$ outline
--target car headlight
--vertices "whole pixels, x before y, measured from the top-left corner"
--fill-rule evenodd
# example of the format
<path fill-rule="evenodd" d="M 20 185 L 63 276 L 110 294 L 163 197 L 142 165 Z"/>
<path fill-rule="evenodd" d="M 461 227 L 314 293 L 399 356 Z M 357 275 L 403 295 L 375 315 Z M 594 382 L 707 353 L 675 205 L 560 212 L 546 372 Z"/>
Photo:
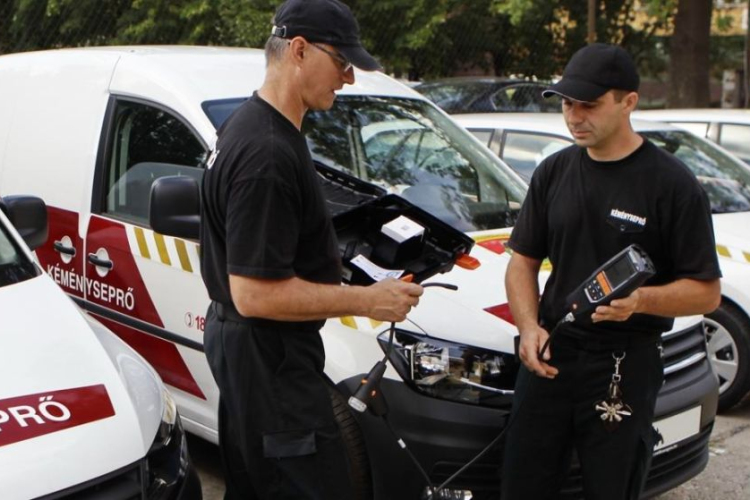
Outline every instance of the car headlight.
<path fill-rule="evenodd" d="M 175 489 L 186 474 L 189 464 L 187 445 L 175 403 L 168 391 L 164 388 L 163 393 L 164 406 L 161 421 L 156 436 L 147 456 L 148 489 L 146 497 L 150 500 L 164 500 L 173 497 Z"/>
<path fill-rule="evenodd" d="M 408 385 L 419 392 L 434 397 L 460 402 L 493 407 L 505 407 L 511 403 L 519 362 L 514 355 L 436 339 L 400 330 L 396 330 L 392 352 L 389 359 L 395 369 Z M 377 337 L 382 349 L 387 352 L 388 346 L 389 330 Z"/>

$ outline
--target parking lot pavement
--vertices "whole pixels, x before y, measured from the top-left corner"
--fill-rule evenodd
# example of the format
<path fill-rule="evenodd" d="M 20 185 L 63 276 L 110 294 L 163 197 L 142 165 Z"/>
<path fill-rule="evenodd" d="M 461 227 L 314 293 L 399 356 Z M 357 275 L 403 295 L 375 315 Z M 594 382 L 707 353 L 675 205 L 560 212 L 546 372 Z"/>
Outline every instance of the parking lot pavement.
<path fill-rule="evenodd" d="M 668 493 L 659 496 L 656 500 L 711 500 L 720 498 L 724 500 L 742 500 L 750 498 L 750 397 L 738 406 L 717 418 L 710 444 L 710 459 L 707 467 L 700 475 Z M 216 446 L 193 436 L 188 436 L 191 455 L 199 471 L 202 481 L 204 500 L 222 500 L 224 488 L 218 450 Z"/>

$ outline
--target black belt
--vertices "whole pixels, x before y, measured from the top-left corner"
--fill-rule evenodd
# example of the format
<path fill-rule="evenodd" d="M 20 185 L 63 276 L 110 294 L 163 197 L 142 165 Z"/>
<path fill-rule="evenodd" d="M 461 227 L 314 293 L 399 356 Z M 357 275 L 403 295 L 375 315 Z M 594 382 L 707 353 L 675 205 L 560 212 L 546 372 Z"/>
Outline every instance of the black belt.
<path fill-rule="evenodd" d="M 635 332 L 624 334 L 620 332 L 603 332 L 598 334 L 589 332 L 585 335 L 582 335 L 572 328 L 567 325 L 563 325 L 559 334 L 560 339 L 580 350 L 593 351 L 625 350 L 658 345 L 661 340 L 661 335 L 656 333 L 651 333 Z"/>
<path fill-rule="evenodd" d="M 297 322 L 299 321 L 281 321 L 264 318 L 251 317 L 247 317 L 240 314 L 233 305 L 229 305 L 212 301 L 211 306 L 217 318 L 222 322 L 227 321 L 244 324 L 256 327 L 286 330 L 305 331 L 319 331 L 325 321 L 320 320 Z"/>

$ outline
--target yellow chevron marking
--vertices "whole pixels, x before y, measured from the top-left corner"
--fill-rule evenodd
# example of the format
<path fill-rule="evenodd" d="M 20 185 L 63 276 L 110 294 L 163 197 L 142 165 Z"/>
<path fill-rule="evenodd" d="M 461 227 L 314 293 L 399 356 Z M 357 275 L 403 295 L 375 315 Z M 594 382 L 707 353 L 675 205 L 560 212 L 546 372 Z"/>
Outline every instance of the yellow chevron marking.
<path fill-rule="evenodd" d="M 358 329 L 355 319 L 351 316 L 346 316 L 348 317 L 341 317 L 340 319 L 342 323 L 344 325 L 354 329 Z"/>
<path fill-rule="evenodd" d="M 138 246 L 141 256 L 147 259 L 151 259 L 150 253 L 148 247 L 145 237 L 144 230 L 139 227 L 134 227 L 134 230 Z"/>
<path fill-rule="evenodd" d="M 750 253 L 746 252 L 743 251 L 743 255 L 746 261 L 750 262 Z"/>
<path fill-rule="evenodd" d="M 510 234 L 506 233 L 500 234 L 494 234 L 490 235 L 474 236 L 473 239 L 478 243 L 490 240 L 497 240 L 506 241 L 510 239 Z"/>
<path fill-rule="evenodd" d="M 370 322 L 372 326 L 373 329 L 377 328 L 384 323 L 381 321 L 375 320 L 370 318 Z"/>
<path fill-rule="evenodd" d="M 168 253 L 165 240 L 163 235 L 154 232 L 153 234 L 161 261 L 163 263 L 171 266 L 171 260 Z"/>
<path fill-rule="evenodd" d="M 731 257 L 729 250 L 726 246 L 720 245 L 716 245 L 716 248 L 717 252 L 720 256 L 727 257 Z"/>
<path fill-rule="evenodd" d="M 178 256 L 183 270 L 192 273 L 193 269 L 188 255 L 186 246 L 184 241 L 179 239 L 175 239 L 174 241 Z"/>

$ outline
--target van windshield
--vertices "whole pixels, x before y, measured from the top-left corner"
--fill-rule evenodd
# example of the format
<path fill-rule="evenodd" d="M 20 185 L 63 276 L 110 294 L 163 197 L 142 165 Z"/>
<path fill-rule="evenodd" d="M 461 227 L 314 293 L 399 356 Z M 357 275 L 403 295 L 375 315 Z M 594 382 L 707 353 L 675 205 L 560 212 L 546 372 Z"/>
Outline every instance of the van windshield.
<path fill-rule="evenodd" d="M 0 220 L 0 287 L 2 287 L 30 279 L 38 274 L 36 267 L 20 250 L 12 239 Z"/>
<path fill-rule="evenodd" d="M 670 152 L 683 161 L 696 176 L 708 195 L 711 207 L 712 213 L 724 213 L 750 211 L 750 168 L 744 163 L 711 144 L 707 141 L 693 136 L 690 132 L 671 130 L 667 131 L 645 131 L 640 133 L 658 146 Z"/>
<path fill-rule="evenodd" d="M 398 194 L 456 228 L 466 232 L 507 227 L 514 224 L 527 188 L 506 165 L 464 130 L 455 124 L 433 105 L 421 100 L 385 97 L 343 96 L 338 97 L 332 110 L 308 112 L 302 127 L 314 159 Z M 203 108 L 217 128 L 243 100 L 204 102 Z"/>

